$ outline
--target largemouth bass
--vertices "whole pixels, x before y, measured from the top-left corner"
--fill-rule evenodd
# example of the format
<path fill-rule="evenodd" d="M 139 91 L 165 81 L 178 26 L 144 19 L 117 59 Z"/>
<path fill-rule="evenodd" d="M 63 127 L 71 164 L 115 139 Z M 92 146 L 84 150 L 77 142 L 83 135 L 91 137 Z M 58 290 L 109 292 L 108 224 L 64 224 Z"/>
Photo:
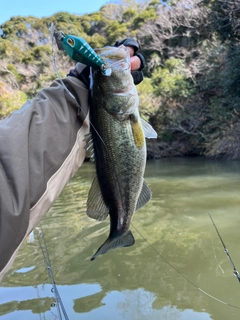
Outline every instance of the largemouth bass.
<path fill-rule="evenodd" d="M 151 192 L 148 187 L 143 178 L 146 164 L 146 146 L 145 137 L 150 138 L 156 138 L 157 134 L 149 124 L 140 118 L 138 107 L 139 103 L 138 94 L 131 75 L 130 64 L 130 57 L 127 49 L 123 45 L 117 48 L 115 47 L 106 47 L 95 50 L 107 67 L 111 69 L 111 75 L 106 76 L 99 70 L 93 70 L 92 75 L 91 101 L 90 108 L 91 134 L 86 137 L 86 148 L 87 156 L 94 160 L 96 167 L 96 177 L 93 182 L 88 196 L 87 205 L 87 212 L 88 216 L 97 220 L 104 220 L 109 214 L 110 218 L 110 232 L 107 239 L 90 260 L 94 260 L 97 256 L 115 248 L 130 246 L 136 242 L 129 228 L 133 214 L 150 200 L 151 196 Z"/>

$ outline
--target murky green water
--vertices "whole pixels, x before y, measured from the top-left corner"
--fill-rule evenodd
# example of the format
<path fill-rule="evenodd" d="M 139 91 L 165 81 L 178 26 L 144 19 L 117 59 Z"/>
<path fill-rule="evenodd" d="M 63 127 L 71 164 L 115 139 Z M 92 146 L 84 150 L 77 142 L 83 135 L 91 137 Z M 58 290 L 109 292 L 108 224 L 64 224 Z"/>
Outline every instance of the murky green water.
<path fill-rule="evenodd" d="M 45 218 L 41 222 L 57 286 L 69 319 L 139 320 L 146 319 L 189 320 L 223 320 L 240 318 L 240 285 L 233 273 L 232 267 L 208 216 L 210 212 L 227 247 L 236 267 L 240 271 L 239 231 L 240 223 L 240 162 L 217 162 L 200 159 L 167 159 L 147 163 L 146 180 L 153 193 L 152 201 L 135 214 L 131 228 L 136 240 L 134 247 L 113 250 L 91 262 L 90 258 L 107 237 L 109 229 L 109 221 L 97 222 L 87 217 L 85 213 L 85 205 L 88 191 L 94 174 L 92 165 L 86 163 L 79 171 L 78 175 L 70 182 Z M 12 268 L 0 285 L 0 318 L 6 320 L 25 319 L 57 319 L 57 308 L 50 305 L 54 300 L 51 283 L 44 262 L 38 239 L 38 231 L 36 230 L 22 247 Z M 209 295 L 219 298 L 223 303 L 213 299 Z M 198 287 L 209 294 L 204 294 Z"/>

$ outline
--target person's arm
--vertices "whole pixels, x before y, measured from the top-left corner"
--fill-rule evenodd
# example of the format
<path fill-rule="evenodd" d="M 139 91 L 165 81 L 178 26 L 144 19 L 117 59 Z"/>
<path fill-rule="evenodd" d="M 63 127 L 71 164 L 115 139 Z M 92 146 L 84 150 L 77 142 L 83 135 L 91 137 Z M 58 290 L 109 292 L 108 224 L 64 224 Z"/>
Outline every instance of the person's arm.
<path fill-rule="evenodd" d="M 33 100 L 29 101 L 19 110 L 14 112 L 7 118 L 0 122 L 0 258 L 0 280 L 8 269 L 16 255 L 18 249 L 24 239 L 39 222 L 59 195 L 64 187 L 81 165 L 85 158 L 83 136 L 89 132 L 88 109 L 88 90 L 78 79 L 71 77 L 62 80 L 76 98 L 74 100 L 67 91 L 57 80 L 50 87 L 40 91 Z"/>
<path fill-rule="evenodd" d="M 127 47 L 130 54 L 131 72 L 134 82 L 135 85 L 137 85 L 143 81 L 143 75 L 142 71 L 145 66 L 145 60 L 144 56 L 140 53 L 138 52 L 140 48 L 138 43 L 135 39 L 131 38 L 126 38 L 126 39 L 119 41 L 118 41 L 113 45 L 117 47 L 123 44 L 123 45 Z"/>

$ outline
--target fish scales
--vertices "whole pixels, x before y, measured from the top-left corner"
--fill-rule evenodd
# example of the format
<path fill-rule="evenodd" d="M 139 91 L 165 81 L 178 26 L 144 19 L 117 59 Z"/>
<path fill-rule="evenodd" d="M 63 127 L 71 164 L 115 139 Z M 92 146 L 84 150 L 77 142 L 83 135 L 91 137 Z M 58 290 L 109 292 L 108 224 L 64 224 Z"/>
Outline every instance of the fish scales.
<path fill-rule="evenodd" d="M 146 149 L 145 144 L 141 150 L 136 147 L 131 132 L 132 131 L 130 121 L 120 121 L 114 118 L 105 111 L 102 107 L 98 105 L 91 120 L 95 123 L 95 127 L 104 142 L 104 144 L 96 133 L 92 132 L 95 149 L 96 168 L 98 178 L 101 182 L 103 195 L 107 205 L 110 207 L 114 196 L 115 202 L 121 204 L 125 213 L 134 212 L 139 193 L 142 187 L 142 178 L 145 168 Z M 94 116 L 101 125 L 96 125 L 96 121 L 92 119 Z"/>
<path fill-rule="evenodd" d="M 93 261 L 97 256 L 117 247 L 132 246 L 135 241 L 133 236 L 129 228 L 134 212 L 150 200 L 152 194 L 143 180 L 146 162 L 146 147 L 144 127 L 146 131 L 151 132 L 150 136 L 155 137 L 156 133 L 146 122 L 142 122 L 138 109 L 138 94 L 131 75 L 130 68 L 130 58 L 127 49 L 123 46 L 118 48 L 112 47 L 107 47 L 95 51 L 107 65 L 111 67 L 112 71 L 110 76 L 103 75 L 99 70 L 93 72 L 93 83 L 91 93 L 91 100 L 90 113 L 92 138 L 97 177 L 94 180 L 88 196 L 87 207 L 87 212 L 89 216 L 98 220 L 104 220 L 109 214 L 110 218 L 110 233 L 107 239 L 92 258 Z M 113 51 L 117 55 L 112 55 Z"/>

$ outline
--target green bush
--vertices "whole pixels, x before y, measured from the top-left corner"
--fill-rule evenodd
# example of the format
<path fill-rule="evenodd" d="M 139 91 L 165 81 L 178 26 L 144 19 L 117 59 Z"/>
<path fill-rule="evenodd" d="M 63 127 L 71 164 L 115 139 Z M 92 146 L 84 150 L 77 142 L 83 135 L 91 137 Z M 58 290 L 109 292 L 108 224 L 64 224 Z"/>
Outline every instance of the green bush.
<path fill-rule="evenodd" d="M 153 71 L 152 76 L 152 82 L 154 89 L 154 93 L 158 96 L 166 97 L 170 98 L 180 98 L 178 99 L 186 98 L 193 94 L 194 90 L 193 85 L 190 80 L 186 78 L 185 71 L 184 61 L 180 59 L 170 58 L 168 61 L 167 59 L 164 68 L 159 67 Z"/>
<path fill-rule="evenodd" d="M 27 95 L 23 92 L 19 90 L 14 90 L 13 92 L 9 92 L 5 90 L 4 91 L 4 87 L 3 83 L 0 82 L 0 119 L 6 117 L 15 110 L 20 108 L 27 100 Z"/>

